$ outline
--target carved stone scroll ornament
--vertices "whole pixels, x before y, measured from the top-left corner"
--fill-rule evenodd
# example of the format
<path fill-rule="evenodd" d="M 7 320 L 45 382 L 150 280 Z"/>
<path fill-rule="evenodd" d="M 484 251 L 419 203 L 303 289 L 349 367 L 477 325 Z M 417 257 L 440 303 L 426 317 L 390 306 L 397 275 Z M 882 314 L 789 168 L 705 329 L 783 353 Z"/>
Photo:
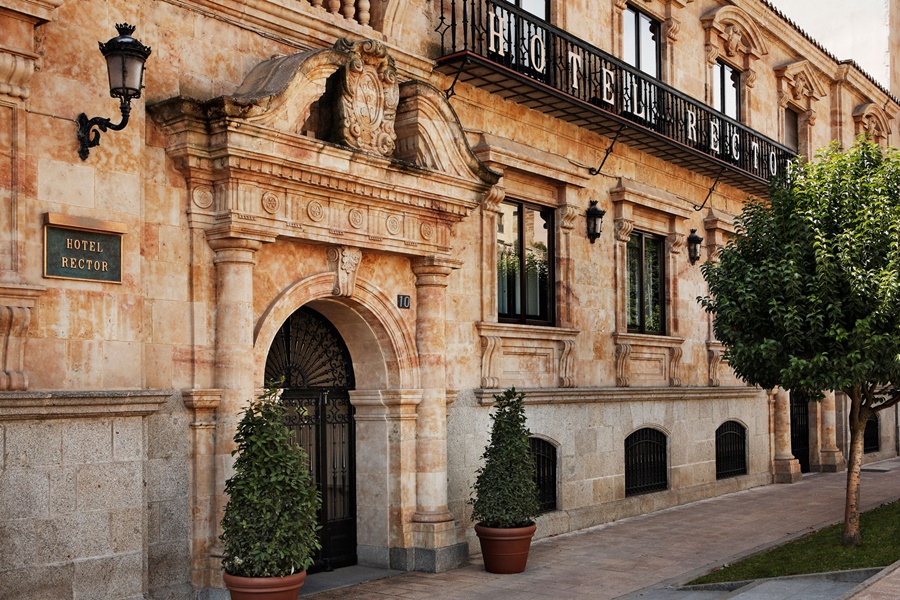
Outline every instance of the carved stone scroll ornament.
<path fill-rule="evenodd" d="M 630 238 L 634 225 L 634 222 L 626 219 L 616 219 L 614 225 L 616 240 L 620 242 L 627 242 Z"/>
<path fill-rule="evenodd" d="M 682 347 L 672 347 L 669 349 L 670 353 L 670 362 L 669 369 L 670 377 L 669 384 L 673 387 L 681 387 L 681 381 L 679 369 L 683 353 Z"/>
<path fill-rule="evenodd" d="M 342 71 L 339 96 L 337 100 L 336 136 L 339 142 L 354 148 L 389 156 L 393 153 L 397 136 L 394 127 L 399 98 L 399 89 L 394 61 L 383 43 L 373 40 L 367 40 L 354 43 L 342 38 L 337 42 L 336 49 L 350 53 L 352 57 Z"/>
<path fill-rule="evenodd" d="M 722 348 L 720 344 L 713 342 L 707 342 L 708 374 L 708 386 L 713 387 L 720 387 L 719 370 L 722 360 Z"/>
<path fill-rule="evenodd" d="M 481 387 L 487 389 L 494 389 L 499 387 L 500 383 L 497 373 L 497 366 L 498 358 L 502 352 L 502 338 L 495 336 L 482 336 L 482 372 Z"/>
<path fill-rule="evenodd" d="M 631 351 L 631 347 L 630 344 L 616 344 L 616 385 L 619 387 L 627 387 L 630 385 L 629 372 L 629 359 Z"/>
<path fill-rule="evenodd" d="M 362 251 L 357 248 L 342 246 L 332 246 L 327 249 L 327 258 L 329 265 L 335 274 L 335 281 L 333 292 L 334 296 L 349 297 L 353 295 L 358 268 L 362 258 Z"/>
<path fill-rule="evenodd" d="M 559 363 L 560 373 L 559 382 L 559 386 L 564 388 L 575 387 L 574 366 L 574 352 L 575 344 L 573 340 L 564 340 L 560 342 L 561 346 L 561 353 Z"/>

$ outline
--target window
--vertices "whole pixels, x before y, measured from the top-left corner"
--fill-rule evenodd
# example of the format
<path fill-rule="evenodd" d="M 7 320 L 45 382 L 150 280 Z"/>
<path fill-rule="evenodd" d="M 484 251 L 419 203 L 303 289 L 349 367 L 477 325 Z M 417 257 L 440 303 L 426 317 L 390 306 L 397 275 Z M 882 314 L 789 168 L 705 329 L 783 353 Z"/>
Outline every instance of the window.
<path fill-rule="evenodd" d="M 540 18 L 549 21 L 549 2 L 546 0 L 514 0 L 513 4 L 516 6 L 521 8 L 527 12 Z"/>
<path fill-rule="evenodd" d="M 626 298 L 627 328 L 629 332 L 665 335 L 665 309 L 664 239 L 648 234 L 637 232 L 631 235 L 627 244 L 626 256 L 627 266 L 627 287 Z"/>
<path fill-rule="evenodd" d="M 500 222 L 504 226 L 498 227 L 497 238 L 498 315 L 499 321 L 535 324 L 552 324 L 553 318 L 554 284 L 554 262 L 553 209 L 515 202 L 505 202 L 500 205 Z"/>
<path fill-rule="evenodd" d="M 790 108 L 785 108 L 785 128 L 784 143 L 787 147 L 797 153 L 799 149 L 799 117 L 797 112 Z"/>
<path fill-rule="evenodd" d="M 551 442 L 535 437 L 529 438 L 531 451 L 535 461 L 535 481 L 539 494 L 540 512 L 548 512 L 557 510 L 557 449 Z"/>
<path fill-rule="evenodd" d="M 624 61 L 628 64 L 655 78 L 659 78 L 660 50 L 660 23 L 629 6 L 623 11 L 624 25 L 623 39 L 624 43 Z"/>
<path fill-rule="evenodd" d="M 746 428 L 736 421 L 726 421 L 716 431 L 715 443 L 716 451 L 716 480 L 747 474 L 746 445 Z"/>
<path fill-rule="evenodd" d="M 871 415 L 867 421 L 864 432 L 864 453 L 874 453 L 880 451 L 880 434 L 879 419 L 877 415 Z"/>
<path fill-rule="evenodd" d="M 713 104 L 715 109 L 736 120 L 740 120 L 740 97 L 741 75 L 740 71 L 721 61 L 717 61 L 713 69 Z"/>
<path fill-rule="evenodd" d="M 667 439 L 665 434 L 658 430 L 650 428 L 644 428 L 636 431 L 627 437 L 625 441 L 625 495 L 628 496 L 668 489 L 667 472 Z"/>

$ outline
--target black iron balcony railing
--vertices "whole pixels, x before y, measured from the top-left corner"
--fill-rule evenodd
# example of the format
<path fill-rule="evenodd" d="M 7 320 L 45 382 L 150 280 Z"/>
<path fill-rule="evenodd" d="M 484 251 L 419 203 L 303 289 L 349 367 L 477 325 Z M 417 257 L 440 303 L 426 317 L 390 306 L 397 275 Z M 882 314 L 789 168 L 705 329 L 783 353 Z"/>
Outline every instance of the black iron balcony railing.
<path fill-rule="evenodd" d="M 689 97 L 579 39 L 502 0 L 441 0 L 440 32 L 442 47 L 437 69 L 466 82 L 625 143 L 685 167 L 765 196 L 768 180 L 782 173 L 795 154 L 791 150 L 700 102 Z"/>

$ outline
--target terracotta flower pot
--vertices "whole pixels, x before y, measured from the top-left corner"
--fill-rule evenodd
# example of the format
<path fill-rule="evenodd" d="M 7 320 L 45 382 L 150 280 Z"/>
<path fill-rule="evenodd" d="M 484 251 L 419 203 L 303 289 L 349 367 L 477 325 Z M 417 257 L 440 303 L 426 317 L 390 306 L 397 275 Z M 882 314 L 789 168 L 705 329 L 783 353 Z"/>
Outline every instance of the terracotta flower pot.
<path fill-rule="evenodd" d="M 479 539 L 486 571 L 499 574 L 521 573 L 525 570 L 531 542 L 537 526 L 533 524 L 527 527 L 513 528 L 493 528 L 475 524 L 475 532 Z"/>
<path fill-rule="evenodd" d="M 305 571 L 282 577 L 268 577 L 258 578 L 235 576 L 224 572 L 223 577 L 225 584 L 231 595 L 231 600 L 297 600 L 300 589 L 305 582 L 306 572 Z"/>

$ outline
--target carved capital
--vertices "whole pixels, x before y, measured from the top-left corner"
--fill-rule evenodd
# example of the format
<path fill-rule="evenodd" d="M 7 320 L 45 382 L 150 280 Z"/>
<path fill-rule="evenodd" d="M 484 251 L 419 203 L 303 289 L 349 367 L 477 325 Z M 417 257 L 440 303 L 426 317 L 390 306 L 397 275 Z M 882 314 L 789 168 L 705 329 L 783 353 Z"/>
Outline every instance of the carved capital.
<path fill-rule="evenodd" d="M 24 358 L 31 318 L 31 310 L 45 287 L 21 284 L 0 284 L 0 346 L 3 350 L 0 357 L 0 391 L 24 391 L 28 389 L 29 379 L 24 367 Z"/>
<path fill-rule="evenodd" d="M 399 88 L 394 60 L 388 53 L 385 44 L 375 40 L 366 40 L 354 43 L 342 38 L 334 46 L 339 50 L 347 52 L 352 56 L 341 72 L 341 84 L 337 108 L 336 133 L 339 141 L 351 147 L 390 156 L 393 152 L 397 136 L 394 127 L 399 98 Z"/>
<path fill-rule="evenodd" d="M 578 208 L 573 205 L 567 204 L 558 208 L 556 212 L 557 221 L 561 229 L 566 230 L 570 230 L 574 229 L 579 212 Z"/>
<path fill-rule="evenodd" d="M 749 88 L 753 88 L 757 79 L 757 74 L 755 70 L 751 69 L 745 69 L 741 74 L 741 79 L 745 86 Z"/>
<path fill-rule="evenodd" d="M 666 38 L 672 41 L 677 41 L 680 28 L 680 21 L 670 16 L 663 24 L 664 34 Z"/>
<path fill-rule="evenodd" d="M 30 95 L 30 81 L 35 69 L 37 55 L 28 54 L 0 47 L 0 96 L 5 95 L 17 100 L 26 100 Z"/>
<path fill-rule="evenodd" d="M 666 240 L 667 242 L 668 252 L 672 254 L 680 254 L 685 245 L 686 238 L 684 234 L 673 232 L 668 235 Z"/>
<path fill-rule="evenodd" d="M 633 230 L 634 222 L 630 220 L 622 219 L 616 219 L 614 223 L 614 231 L 616 240 L 619 242 L 627 243 Z"/>
<path fill-rule="evenodd" d="M 332 246 L 327 248 L 327 260 L 330 268 L 335 274 L 335 280 L 333 290 L 333 295 L 341 297 L 352 297 L 354 290 L 359 265 L 362 259 L 362 251 L 358 248 L 342 246 Z"/>
<path fill-rule="evenodd" d="M 483 206 L 485 210 L 495 212 L 499 210 L 499 206 L 505 197 L 505 188 L 500 185 L 494 185 L 485 194 L 483 202 Z"/>
<path fill-rule="evenodd" d="M 192 427 L 197 428 L 202 428 L 214 426 L 216 413 L 218 407 L 220 403 L 223 392 L 221 389 L 191 389 L 182 391 L 183 401 L 184 405 L 193 411 L 194 415 Z"/>

